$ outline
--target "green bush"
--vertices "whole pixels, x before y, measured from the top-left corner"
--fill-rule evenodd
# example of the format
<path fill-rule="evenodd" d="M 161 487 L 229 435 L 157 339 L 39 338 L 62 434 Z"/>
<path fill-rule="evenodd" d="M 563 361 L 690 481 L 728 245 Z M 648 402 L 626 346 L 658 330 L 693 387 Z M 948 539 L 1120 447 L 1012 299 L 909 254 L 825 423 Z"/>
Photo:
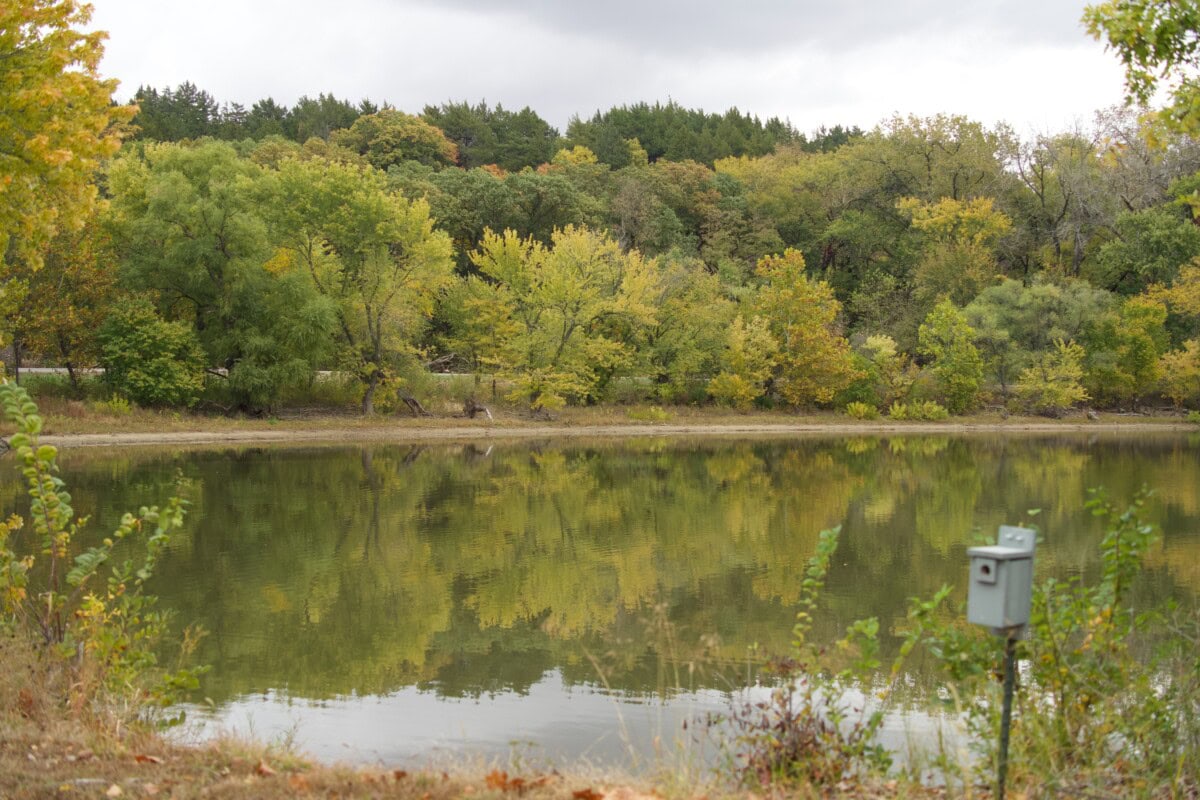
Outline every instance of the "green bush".
<path fill-rule="evenodd" d="M 888 417 L 893 420 L 899 421 L 909 419 L 909 408 L 907 404 L 895 400 L 888 409 Z"/>
<path fill-rule="evenodd" d="M 205 357 L 192 329 L 184 324 L 164 321 L 147 301 L 137 300 L 116 309 L 101 327 L 98 335 L 101 351 L 101 363 L 105 370 L 103 381 L 110 389 L 142 406 L 189 406 L 195 403 L 203 387 L 205 368 Z"/>

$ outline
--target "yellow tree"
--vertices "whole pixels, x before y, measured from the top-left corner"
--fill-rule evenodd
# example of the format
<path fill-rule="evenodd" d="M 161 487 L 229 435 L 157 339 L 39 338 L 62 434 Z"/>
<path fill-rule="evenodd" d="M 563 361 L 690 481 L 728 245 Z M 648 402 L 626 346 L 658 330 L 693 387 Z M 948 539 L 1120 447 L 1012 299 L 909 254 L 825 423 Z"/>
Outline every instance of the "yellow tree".
<path fill-rule="evenodd" d="M 112 105 L 111 98 L 117 81 L 99 79 L 98 67 L 103 51 L 104 32 L 81 32 L 90 19 L 91 6 L 67 0 L 7 0 L 0 4 L 0 258 L 4 261 L 0 282 L 15 261 L 27 261 L 34 269 L 41 264 L 43 247 L 59 229 L 78 229 L 97 199 L 92 177 L 100 161 L 119 147 L 119 124 L 131 118 L 134 108 Z"/>
<path fill-rule="evenodd" d="M 516 323 L 515 333 L 505 355 L 517 386 L 513 396 L 528 400 L 532 409 L 560 407 L 568 400 L 594 397 L 613 376 L 631 371 L 638 356 L 637 343 L 655 319 L 654 298 L 658 282 L 657 264 L 633 250 L 625 254 L 609 236 L 584 228 L 568 227 L 554 232 L 549 248 L 508 230 L 501 235 L 488 231 L 471 259 L 485 277 L 498 286 L 491 298 L 507 307 L 507 312 L 492 312 L 498 318 L 506 316 Z"/>
<path fill-rule="evenodd" d="M 758 262 L 757 271 L 767 282 L 754 301 L 754 312 L 765 318 L 779 347 L 777 358 L 778 372 L 776 385 L 783 398 L 792 405 L 831 402 L 835 395 L 861 375 L 854 366 L 850 343 L 839 333 L 838 318 L 841 308 L 829 285 L 822 281 L 812 281 L 806 276 L 804 258 L 800 252 L 788 249 L 782 256 L 766 256 Z"/>
<path fill-rule="evenodd" d="M 995 209 L 991 198 L 977 198 L 965 201 L 947 198 L 931 203 L 925 203 L 914 197 L 902 198 L 897 204 L 898 209 L 911 219 L 913 228 L 922 232 L 924 239 L 922 254 L 914 275 L 915 292 L 918 300 L 928 308 L 942 296 L 947 296 L 958 305 L 965 305 L 995 280 L 999 268 L 994 253 L 995 244 L 1011 227 L 1010 218 Z"/>

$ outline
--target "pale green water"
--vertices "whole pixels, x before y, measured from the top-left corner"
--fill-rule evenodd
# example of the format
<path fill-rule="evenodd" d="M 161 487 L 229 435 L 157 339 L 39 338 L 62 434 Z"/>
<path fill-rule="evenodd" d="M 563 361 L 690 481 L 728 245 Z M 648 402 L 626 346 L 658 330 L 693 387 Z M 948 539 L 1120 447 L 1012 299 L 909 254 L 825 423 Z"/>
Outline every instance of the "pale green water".
<path fill-rule="evenodd" d="M 822 527 L 844 526 L 818 631 L 831 639 L 856 617 L 878 616 L 886 633 L 903 620 L 907 597 L 930 595 L 944 583 L 964 586 L 967 546 L 1038 507 L 1044 536 L 1036 567 L 1043 574 L 1093 570 L 1099 531 L 1082 507 L 1088 487 L 1104 486 L 1121 499 L 1145 483 L 1159 492 L 1151 512 L 1164 531 L 1139 594 L 1143 601 L 1193 597 L 1200 584 L 1200 439 L 1177 434 L 1131 437 L 778 439 L 749 442 L 685 440 L 444 446 L 363 446 L 150 453 L 65 451 L 61 460 L 80 513 L 95 512 L 95 531 L 109 529 L 118 510 L 168 495 L 176 472 L 186 477 L 193 508 L 185 531 L 174 541 L 153 588 L 181 620 L 199 622 L 208 632 L 196 660 L 213 666 L 202 687 L 223 723 L 266 735 L 295 726 L 301 744 L 324 757 L 393 762 L 421 758 L 437 747 L 489 754 L 507 752 L 511 740 L 528 741 L 534 754 L 622 758 L 621 721 L 637 750 L 656 734 L 670 742 L 687 712 L 721 708 L 725 691 L 745 680 L 759 654 L 786 653 L 802 568 Z M 14 505 L 18 486 L 0 486 L 6 510 Z"/>

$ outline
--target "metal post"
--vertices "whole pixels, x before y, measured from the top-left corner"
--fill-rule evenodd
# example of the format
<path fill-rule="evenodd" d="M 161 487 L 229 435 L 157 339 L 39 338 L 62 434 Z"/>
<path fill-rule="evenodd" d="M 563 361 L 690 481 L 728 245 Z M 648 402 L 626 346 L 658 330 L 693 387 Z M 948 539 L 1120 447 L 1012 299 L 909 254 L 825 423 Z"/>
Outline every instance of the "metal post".
<path fill-rule="evenodd" d="M 997 800 L 1004 800 L 1012 708 L 1015 680 L 1015 666 L 1016 640 L 1011 631 L 1006 635 L 1002 715 L 1000 733 L 997 785 Z"/>

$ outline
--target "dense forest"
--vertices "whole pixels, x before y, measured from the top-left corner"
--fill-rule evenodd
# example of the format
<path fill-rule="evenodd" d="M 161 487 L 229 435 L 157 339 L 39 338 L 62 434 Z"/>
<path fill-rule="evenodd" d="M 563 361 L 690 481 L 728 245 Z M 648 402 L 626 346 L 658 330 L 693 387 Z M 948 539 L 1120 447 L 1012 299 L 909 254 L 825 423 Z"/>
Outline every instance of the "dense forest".
<path fill-rule="evenodd" d="M 138 89 L 135 115 L 115 123 L 121 149 L 99 161 L 99 196 L 80 225 L 60 229 L 38 253 L 9 269 L 1 322 L 15 362 L 64 366 L 77 386 L 79 367 L 104 366 L 103 389 L 147 406 L 207 406 L 259 413 L 277 408 L 283 392 L 310 384 L 319 369 L 357 378 L 363 412 L 394 408 L 428 365 L 498 377 L 510 400 L 532 410 L 611 399 L 614 385 L 632 379 L 652 402 L 844 409 L 858 417 L 933 418 L 994 405 L 1053 416 L 1073 407 L 1200 406 L 1200 140 L 1151 114 L 1120 108 L 1098 112 L 1091 126 L 1026 138 L 958 116 L 895 117 L 868 131 L 838 126 L 803 135 L 785 121 L 643 103 L 574 118 L 561 133 L 532 110 L 458 102 L 425 107 L 420 114 L 321 94 L 286 108 L 267 97 L 246 109 L 185 83 L 174 89 Z"/>

